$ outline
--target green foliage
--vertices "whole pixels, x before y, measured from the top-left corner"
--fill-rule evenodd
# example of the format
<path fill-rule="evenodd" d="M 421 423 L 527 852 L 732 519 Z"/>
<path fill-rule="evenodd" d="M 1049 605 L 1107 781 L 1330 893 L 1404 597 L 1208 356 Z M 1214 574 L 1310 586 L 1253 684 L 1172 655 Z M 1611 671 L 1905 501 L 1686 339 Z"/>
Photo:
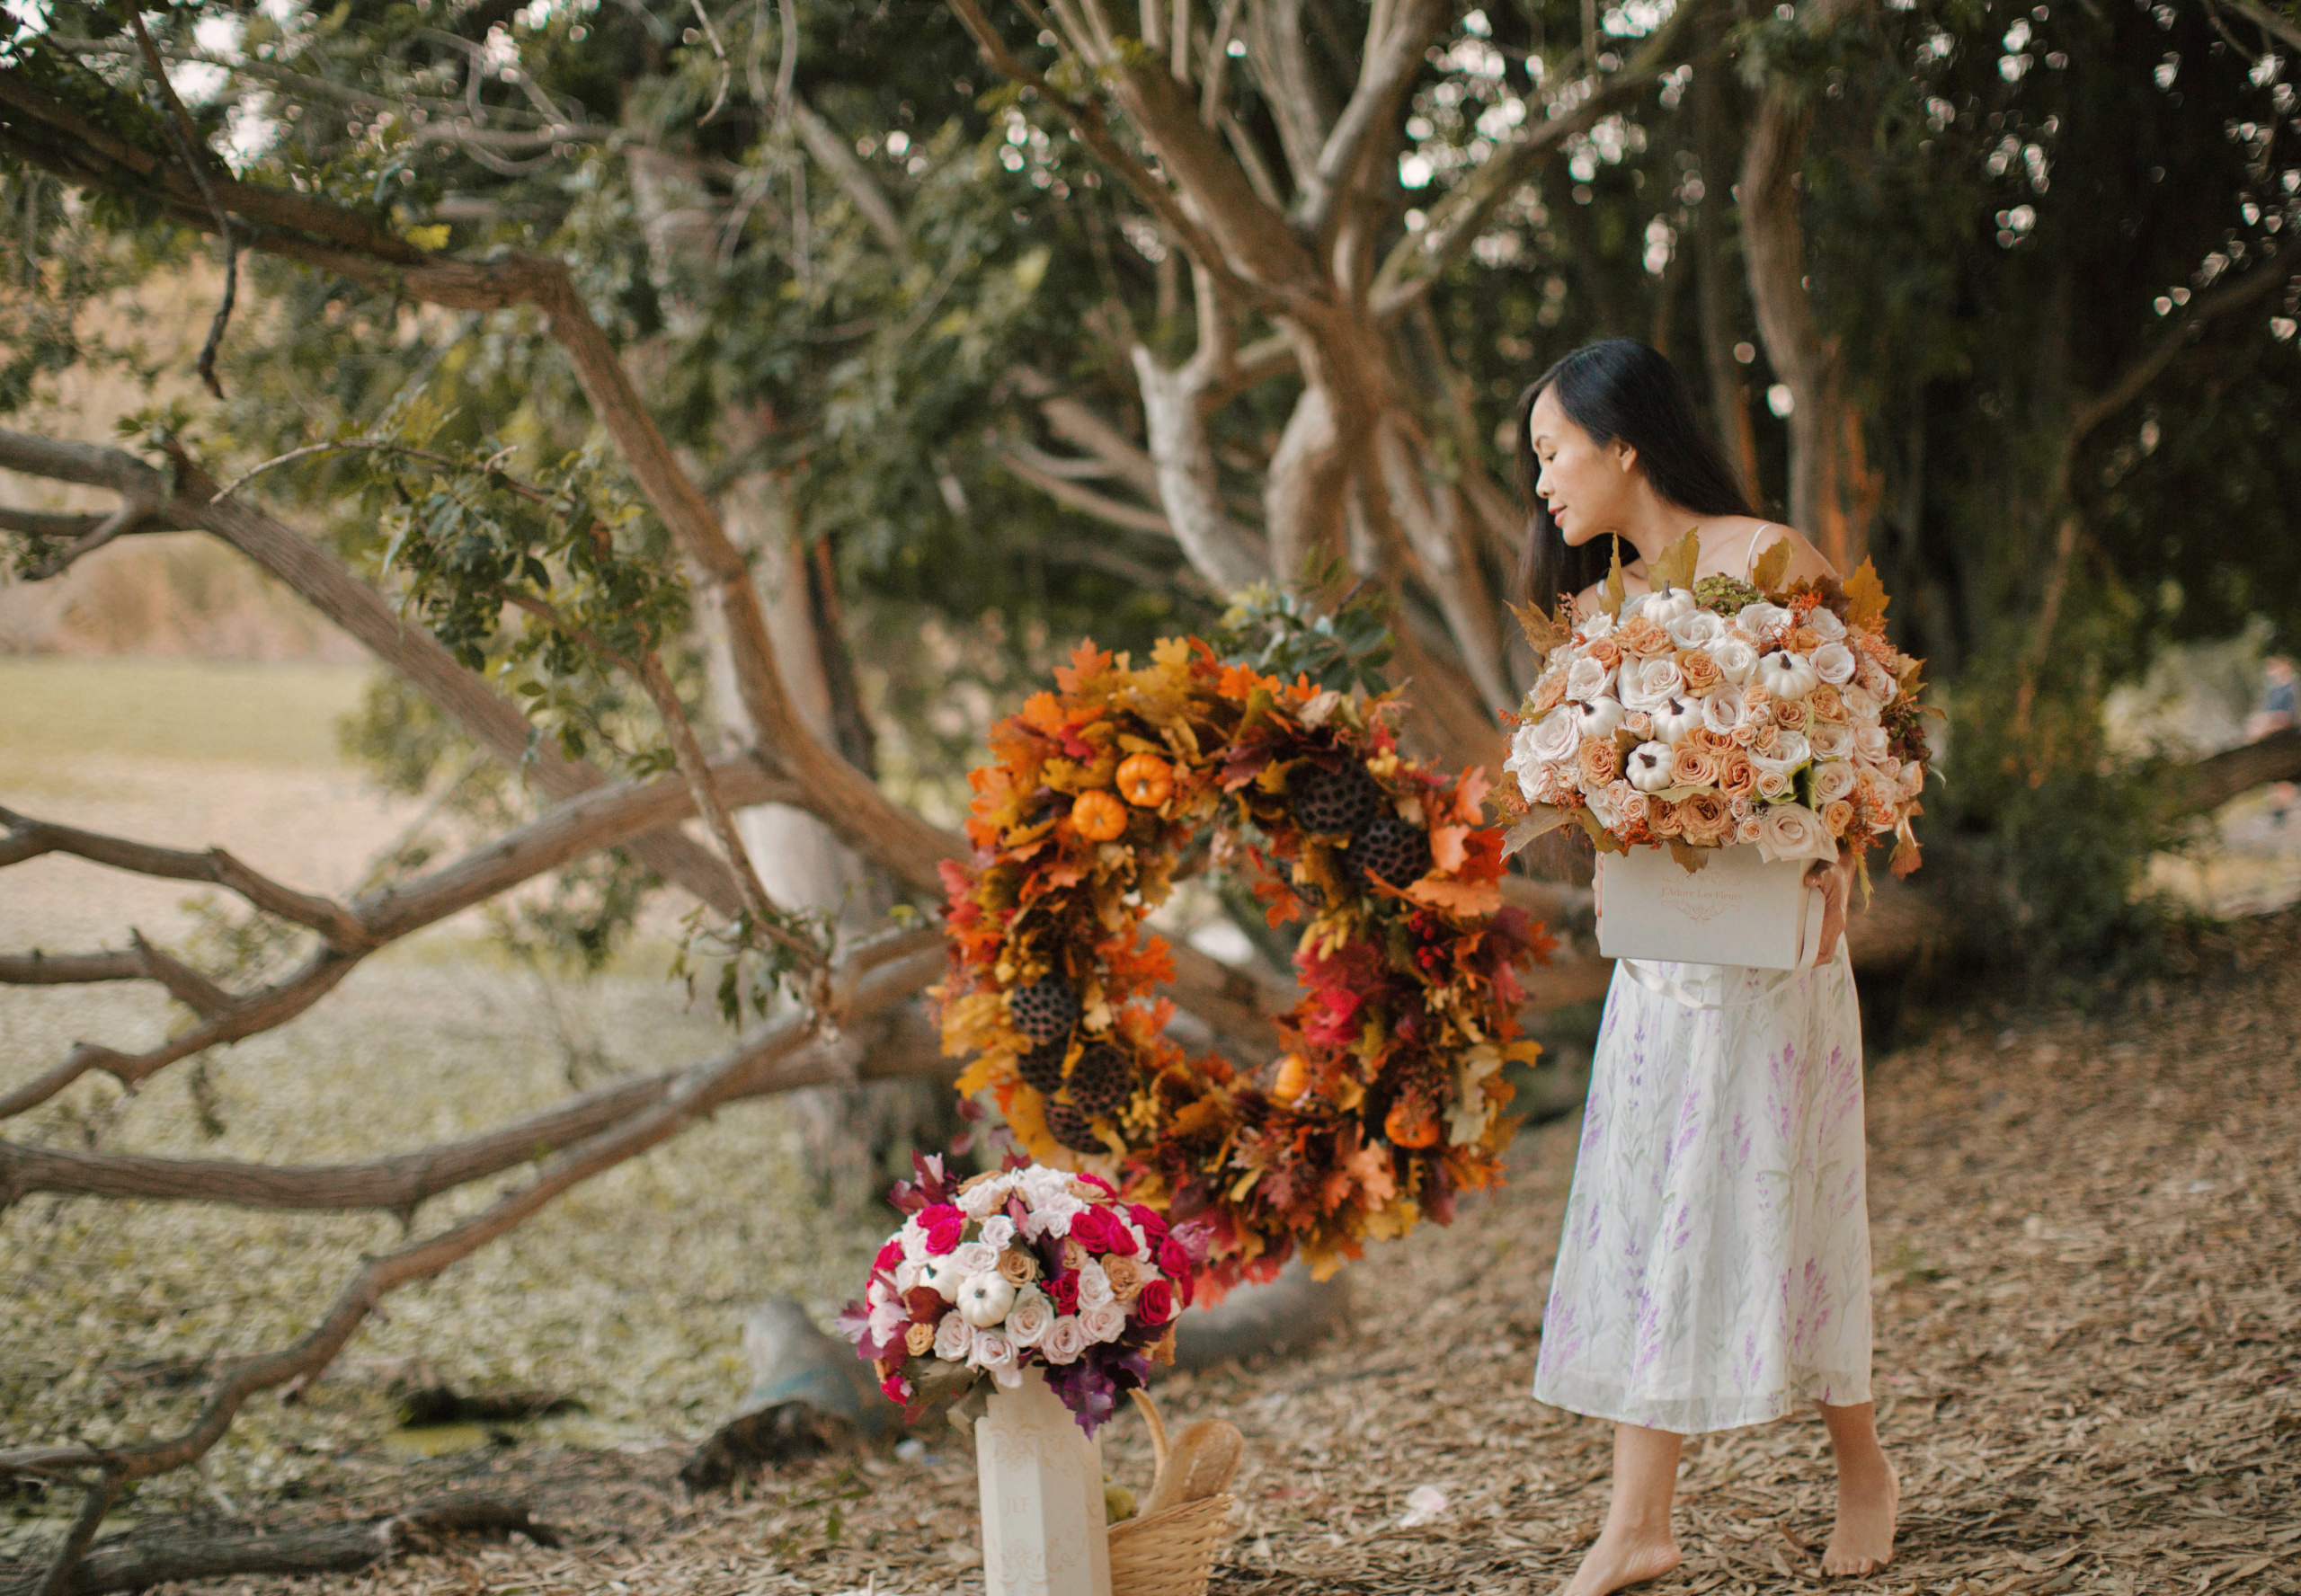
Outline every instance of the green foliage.
<path fill-rule="evenodd" d="M 1323 609 L 1294 593 L 1258 583 L 1237 594 L 1208 640 L 1224 659 L 1289 682 L 1305 675 L 1319 687 L 1340 692 L 1381 693 L 1389 685 L 1382 672 L 1395 647 L 1384 612 L 1383 593 L 1370 585 L 1362 583 L 1330 609 Z"/>

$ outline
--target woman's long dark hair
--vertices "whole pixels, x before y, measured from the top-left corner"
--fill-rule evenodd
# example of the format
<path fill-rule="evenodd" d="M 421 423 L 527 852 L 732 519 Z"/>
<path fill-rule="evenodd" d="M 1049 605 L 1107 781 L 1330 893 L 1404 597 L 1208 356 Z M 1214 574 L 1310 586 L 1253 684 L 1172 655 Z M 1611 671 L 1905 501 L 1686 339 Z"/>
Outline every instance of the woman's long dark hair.
<path fill-rule="evenodd" d="M 1524 595 L 1545 610 L 1555 611 L 1559 595 L 1577 593 L 1604 579 L 1611 563 L 1609 540 L 1602 537 L 1569 548 L 1534 488 L 1541 469 L 1530 437 L 1530 413 L 1541 393 L 1554 386 L 1564 412 L 1602 448 L 1620 439 L 1636 450 L 1639 465 L 1661 498 L 1698 516 L 1755 514 L 1731 464 L 1700 420 L 1684 381 L 1666 356 L 1639 340 L 1618 337 L 1586 344 L 1559 359 L 1524 391 L 1516 405 L 1516 453 L 1520 490 L 1530 510 L 1527 545 L 1522 572 Z"/>

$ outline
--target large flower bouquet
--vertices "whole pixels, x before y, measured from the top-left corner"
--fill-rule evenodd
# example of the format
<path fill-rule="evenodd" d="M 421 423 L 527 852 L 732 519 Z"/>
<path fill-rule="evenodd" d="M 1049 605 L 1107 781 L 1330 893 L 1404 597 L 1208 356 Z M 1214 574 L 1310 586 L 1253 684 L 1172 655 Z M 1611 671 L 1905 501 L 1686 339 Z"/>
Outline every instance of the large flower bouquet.
<path fill-rule="evenodd" d="M 938 1157 L 918 1160 L 919 1181 L 898 1184 L 893 1199 L 908 1217 L 875 1258 L 864 1302 L 850 1305 L 839 1326 L 877 1368 L 884 1395 L 913 1410 L 963 1393 L 986 1377 L 1011 1388 L 1036 1367 L 1089 1436 L 1112 1414 L 1120 1394 L 1145 1384 L 1152 1361 L 1171 1361 L 1175 1317 L 1191 1300 L 1201 1242 L 1187 1226 L 1177 1234 L 1147 1205 L 1124 1203 L 1101 1178 L 1031 1163 L 952 1183 Z"/>
<path fill-rule="evenodd" d="M 1769 860 L 1838 858 L 1842 846 L 1857 853 L 1892 835 L 1892 873 L 1906 876 L 1921 858 L 1909 820 L 1920 811 L 1927 751 L 1921 723 L 1922 662 L 1897 651 L 1883 629 L 1887 598 L 1867 560 L 1850 580 L 1781 583 L 1790 547 L 1778 544 L 1746 582 L 1726 574 L 1693 579 L 1699 540 L 1691 531 L 1653 565 L 1653 591 L 1625 596 L 1618 553 L 1597 610 L 1568 627 L 1530 614 L 1526 628 L 1545 665 L 1518 716 L 1507 762 L 1533 813 L 1518 840 L 1565 821 L 1579 822 L 1603 851 L 1666 844 L 1689 869 L 1701 866 L 1701 848 L 1751 843 Z"/>

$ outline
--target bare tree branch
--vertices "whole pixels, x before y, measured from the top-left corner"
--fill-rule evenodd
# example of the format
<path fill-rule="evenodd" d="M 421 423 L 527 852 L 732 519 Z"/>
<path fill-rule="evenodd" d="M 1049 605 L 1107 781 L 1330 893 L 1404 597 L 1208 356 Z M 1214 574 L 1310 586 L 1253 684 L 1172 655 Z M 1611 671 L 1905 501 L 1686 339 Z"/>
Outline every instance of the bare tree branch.
<path fill-rule="evenodd" d="M 103 547 L 120 536 L 147 529 L 147 513 L 135 505 L 123 505 L 62 549 L 22 572 L 23 580 L 30 581 L 45 581 L 63 572 L 81 559 Z M 32 530 L 29 528 L 13 528 L 18 530 Z"/>
<path fill-rule="evenodd" d="M 1177 536 L 1173 524 L 1160 512 L 1113 499 L 1049 468 L 1044 457 L 1033 457 L 1035 452 L 1011 446 L 1001 453 L 1005 465 L 1013 474 L 1062 504 L 1116 526 L 1172 538 Z"/>
<path fill-rule="evenodd" d="M 1385 135 L 1393 135 L 1399 108 L 1429 47 L 1443 27 L 1451 6 L 1444 0 L 1398 0 L 1372 8 L 1358 81 L 1349 100 L 1327 137 L 1307 177 L 1298 188 L 1294 211 L 1298 224 L 1322 236 L 1331 228 L 1337 197 L 1360 185 L 1369 158 Z"/>
<path fill-rule="evenodd" d="M 586 1139 L 663 1099 L 686 1072 L 671 1070 L 609 1083 L 471 1138 L 404 1153 L 335 1166 L 276 1166 L 252 1162 L 93 1153 L 0 1142 L 0 1210 L 32 1193 L 213 1202 L 265 1209 L 310 1210 L 383 1210 L 407 1219 L 431 1197 L 536 1160 Z M 864 1050 L 857 1075 L 863 1079 L 941 1077 L 951 1073 L 933 1026 L 915 1009 L 885 1023 L 879 1018 L 942 976 L 945 966 L 938 933 L 929 928 L 906 936 L 899 959 L 882 960 L 840 1012 L 840 1022 L 861 1037 Z M 795 1068 L 781 1073 L 760 1093 L 832 1083 L 837 1060 L 825 1049 L 818 1079 Z"/>
<path fill-rule="evenodd" d="M 908 242 L 891 200 L 858 159 L 846 139 L 804 101 L 795 97 L 792 102 L 793 120 L 810 154 L 830 174 L 891 253 L 900 255 L 908 253 Z"/>

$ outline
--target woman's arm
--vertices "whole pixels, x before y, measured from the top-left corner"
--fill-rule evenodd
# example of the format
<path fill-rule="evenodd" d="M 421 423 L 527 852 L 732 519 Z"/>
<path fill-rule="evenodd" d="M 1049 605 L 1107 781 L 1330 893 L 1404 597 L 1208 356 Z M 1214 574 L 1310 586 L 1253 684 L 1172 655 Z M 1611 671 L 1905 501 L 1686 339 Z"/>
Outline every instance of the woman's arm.
<path fill-rule="evenodd" d="M 1804 876 L 1805 885 L 1821 888 L 1826 900 L 1817 962 L 1826 964 L 1835 959 L 1838 940 L 1847 928 L 1852 882 L 1856 865 L 1853 854 L 1846 850 L 1835 864 L 1816 859 Z"/>

